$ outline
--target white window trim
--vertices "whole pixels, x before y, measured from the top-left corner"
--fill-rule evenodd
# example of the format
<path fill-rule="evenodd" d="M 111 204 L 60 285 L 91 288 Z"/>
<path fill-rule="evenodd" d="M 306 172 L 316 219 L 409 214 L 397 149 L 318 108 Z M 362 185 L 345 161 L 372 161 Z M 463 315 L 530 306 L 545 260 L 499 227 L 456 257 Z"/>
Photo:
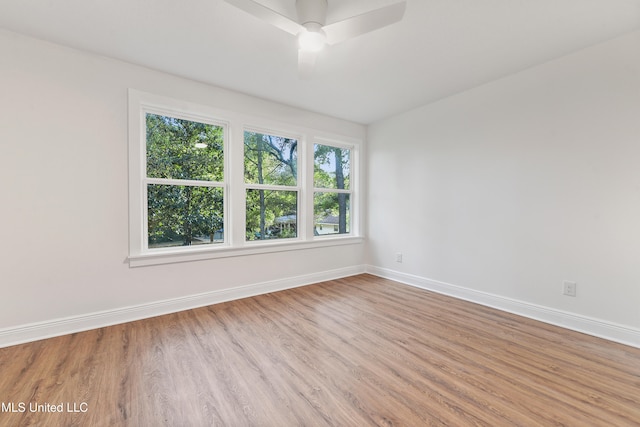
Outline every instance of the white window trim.
<path fill-rule="evenodd" d="M 360 225 L 359 189 L 361 178 L 357 173 L 358 169 L 360 140 L 350 137 L 330 135 L 293 124 L 267 120 L 261 118 L 129 89 L 129 253 L 128 262 L 132 267 L 290 251 L 342 245 L 359 244 L 363 242 Z M 224 126 L 224 183 L 211 183 L 199 181 L 188 182 L 195 185 L 224 188 L 224 243 L 209 245 L 174 248 L 147 248 L 146 202 L 146 183 L 168 183 L 167 179 L 146 178 L 146 112 Z M 313 147 L 315 143 L 351 149 L 350 169 L 352 188 L 348 190 L 333 189 L 333 192 L 345 192 L 351 194 L 351 220 L 350 233 L 319 236 L 313 235 L 313 214 Z M 244 183 L 244 130 L 293 138 L 298 141 L 298 180 L 296 186 L 274 186 Z M 245 241 L 246 190 L 259 188 L 298 192 L 298 236 L 293 238 L 258 241 Z M 316 189 L 320 191 L 332 191 L 332 189 Z"/>
<path fill-rule="evenodd" d="M 360 235 L 361 226 L 360 221 L 360 207 L 359 203 L 360 185 L 361 178 L 358 174 L 360 154 L 359 147 L 359 143 L 354 141 L 350 143 L 340 140 L 320 137 L 316 137 L 311 145 L 317 144 L 350 150 L 350 175 L 353 179 L 350 182 L 350 189 L 340 189 L 313 187 L 310 195 L 312 212 L 314 212 L 313 205 L 313 196 L 315 192 L 341 193 L 350 195 L 350 211 L 351 209 L 349 233 L 341 234 L 332 234 L 314 236 L 314 240 L 333 239 L 339 237 L 355 237 Z M 311 149 L 310 163 L 312 166 L 314 161 L 313 154 L 314 149 Z M 312 170 L 311 177 L 313 184 L 313 172 Z M 313 223 L 312 226 L 312 236 L 313 234 Z"/>
<path fill-rule="evenodd" d="M 290 131 L 277 130 L 273 128 L 245 125 L 242 132 L 243 164 L 243 173 L 244 171 L 244 150 L 245 146 L 244 141 L 244 136 L 245 132 L 250 132 L 287 138 L 296 140 L 298 144 L 296 148 L 298 163 L 298 175 L 296 179 L 297 186 L 274 185 L 266 184 L 247 183 L 244 178 L 244 172 L 242 182 L 244 187 L 245 201 L 246 204 L 246 190 L 292 191 L 297 192 L 297 221 L 305 217 L 305 213 L 304 204 L 302 200 L 304 193 L 304 174 L 300 173 L 301 159 L 303 159 L 305 149 L 304 138 L 304 134 L 297 134 Z M 245 234 L 244 244 L 248 246 L 291 243 L 296 243 L 306 241 L 306 234 L 303 227 L 297 227 L 297 236 L 292 238 L 259 240 L 248 241 Z M 246 210 L 243 217 L 246 222 Z"/>

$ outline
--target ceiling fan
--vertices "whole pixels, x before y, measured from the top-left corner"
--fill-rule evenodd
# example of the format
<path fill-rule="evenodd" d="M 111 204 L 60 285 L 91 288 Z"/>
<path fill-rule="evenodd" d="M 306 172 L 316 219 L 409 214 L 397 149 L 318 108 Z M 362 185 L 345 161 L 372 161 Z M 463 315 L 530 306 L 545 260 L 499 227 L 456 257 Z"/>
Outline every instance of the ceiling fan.
<path fill-rule="evenodd" d="M 296 0 L 297 22 L 253 0 L 224 0 L 228 3 L 293 35 L 298 37 L 298 67 L 300 75 L 305 77 L 310 74 L 315 64 L 318 53 L 326 45 L 333 45 L 397 22 L 402 19 L 406 6 L 406 0 L 402 1 L 333 23 L 325 25 L 328 4 L 326 0 Z"/>

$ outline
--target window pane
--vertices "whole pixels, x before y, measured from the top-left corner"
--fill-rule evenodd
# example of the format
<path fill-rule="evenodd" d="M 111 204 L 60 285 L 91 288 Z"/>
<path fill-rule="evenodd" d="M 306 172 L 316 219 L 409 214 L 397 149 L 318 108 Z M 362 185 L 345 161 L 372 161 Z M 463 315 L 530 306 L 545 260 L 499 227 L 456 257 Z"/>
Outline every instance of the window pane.
<path fill-rule="evenodd" d="M 314 187 L 319 188 L 344 189 L 350 189 L 350 150 L 348 149 L 316 144 L 314 146 Z"/>
<path fill-rule="evenodd" d="M 246 241 L 288 238 L 293 238 L 297 237 L 297 191 L 278 191 L 270 190 L 248 189 L 246 196 L 246 204 L 247 208 L 246 217 Z"/>
<path fill-rule="evenodd" d="M 245 183 L 257 184 L 280 185 L 295 186 L 297 182 L 297 140 L 288 138 L 252 132 L 245 131 L 244 136 L 244 146 L 245 158 L 244 162 L 245 178 Z"/>
<path fill-rule="evenodd" d="M 314 195 L 314 235 L 341 234 L 346 234 L 350 232 L 350 194 L 338 193 L 316 192 Z"/>
<path fill-rule="evenodd" d="M 161 178 L 194 180 L 223 181 L 223 152 L 224 130 L 223 126 L 218 126 L 153 114 L 146 114 L 147 178 Z"/>
<path fill-rule="evenodd" d="M 152 185 L 147 186 L 148 192 L 148 240 L 149 248 L 198 245 L 220 243 L 224 242 L 223 231 L 223 188 L 162 185 Z"/>

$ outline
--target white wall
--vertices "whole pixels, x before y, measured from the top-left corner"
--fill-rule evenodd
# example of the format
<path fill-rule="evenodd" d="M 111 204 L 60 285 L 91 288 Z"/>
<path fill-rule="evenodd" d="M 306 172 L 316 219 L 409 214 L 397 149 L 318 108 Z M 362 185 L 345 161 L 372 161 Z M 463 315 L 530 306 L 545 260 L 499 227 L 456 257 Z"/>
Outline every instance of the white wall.
<path fill-rule="evenodd" d="M 639 31 L 372 125 L 368 131 L 369 244 L 368 262 L 373 272 L 593 333 L 640 346 L 640 35 Z M 577 281 L 577 298 L 561 296 L 562 280 Z M 403 263 L 395 262 L 395 252 L 403 252 Z"/>
<path fill-rule="evenodd" d="M 235 296 L 272 288 L 292 286 L 334 275 L 347 274 L 363 265 L 363 244 L 137 268 L 128 267 L 127 88 L 133 88 L 156 94 L 296 124 L 327 132 L 364 140 L 365 130 L 363 126 L 303 111 L 128 64 L 25 37 L 0 30 L 0 179 L 2 183 L 0 218 L 2 243 L 0 247 L 0 275 L 2 296 L 0 300 L 0 345 L 102 324 L 139 315 L 140 311 L 126 311 L 127 307 L 145 306 L 160 301 L 225 290 L 239 290 L 221 296 Z M 244 288 L 267 283 L 269 287 Z M 108 316 L 112 310 L 118 311 L 117 316 Z M 178 306 L 161 308 L 170 311 Z"/>

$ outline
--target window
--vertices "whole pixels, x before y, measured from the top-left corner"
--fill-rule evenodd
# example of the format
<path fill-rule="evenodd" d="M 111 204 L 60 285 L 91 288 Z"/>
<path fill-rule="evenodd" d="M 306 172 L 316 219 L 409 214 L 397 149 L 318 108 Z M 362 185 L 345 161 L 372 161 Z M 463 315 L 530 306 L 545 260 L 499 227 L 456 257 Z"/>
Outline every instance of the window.
<path fill-rule="evenodd" d="M 314 144 L 314 235 L 343 234 L 350 234 L 351 226 L 350 218 L 351 186 L 351 150 L 347 148 L 320 144 Z"/>
<path fill-rule="evenodd" d="M 213 244 L 224 242 L 224 126 L 209 124 L 158 114 L 146 113 L 146 175 L 145 179 L 146 189 L 147 217 L 146 229 L 148 248 Z"/>
<path fill-rule="evenodd" d="M 298 140 L 294 139 L 251 131 L 244 131 L 244 173 L 246 188 L 246 241 L 291 238 L 297 237 L 298 188 L 297 155 Z"/>
<path fill-rule="evenodd" d="M 141 92 L 129 90 L 129 223 L 130 243 L 129 264 L 135 266 L 321 247 L 361 242 L 354 212 L 358 194 L 353 169 L 357 156 L 358 141 L 346 138 L 326 138 L 313 130 L 291 124 L 273 123 L 267 120 Z"/>

